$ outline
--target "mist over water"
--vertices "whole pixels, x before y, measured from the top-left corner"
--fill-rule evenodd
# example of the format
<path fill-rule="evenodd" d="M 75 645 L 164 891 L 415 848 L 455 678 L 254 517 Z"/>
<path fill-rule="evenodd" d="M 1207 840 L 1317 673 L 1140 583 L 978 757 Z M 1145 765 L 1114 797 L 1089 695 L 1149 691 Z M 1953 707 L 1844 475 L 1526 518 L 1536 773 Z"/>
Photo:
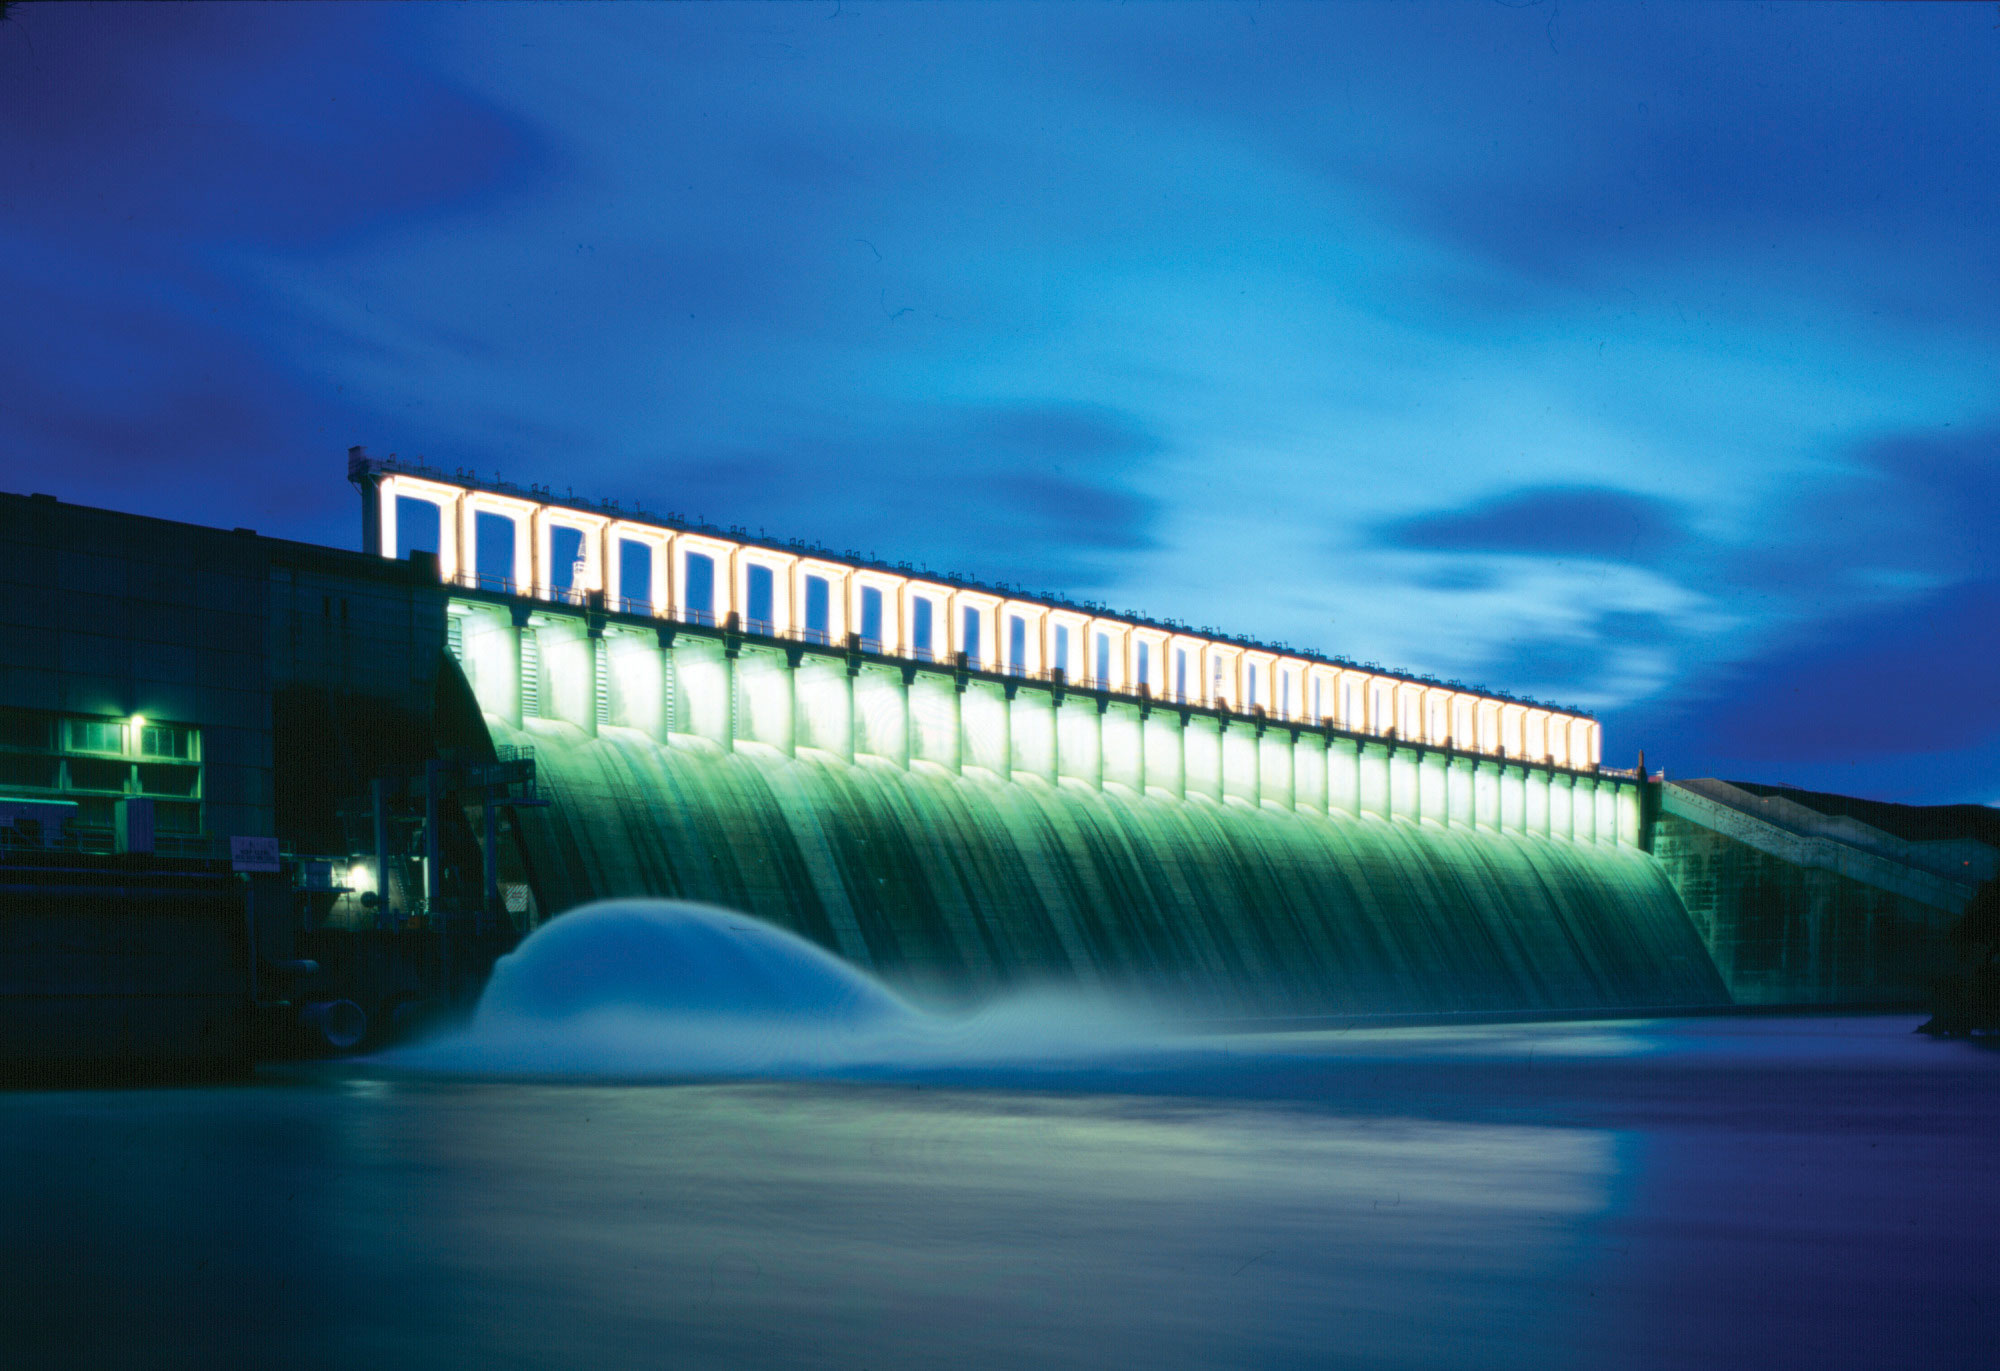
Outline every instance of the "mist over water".
<path fill-rule="evenodd" d="M 615 901 L 553 920 L 504 962 L 465 1029 L 379 1058 L 267 1070 L 249 1087 L 0 1095 L 0 1168 L 14 1179 L 0 1223 L 0 1351 L 9 1366 L 499 1366 L 583 1368 L 744 1367 L 1318 1369 L 1853 1368 L 1984 1365 L 2000 1219 L 1990 1147 L 2000 1123 L 2000 1054 L 1914 1036 L 1910 1017 L 1640 1021 L 1209 1035 L 1073 995 L 1036 995 L 956 1016 L 923 1011 L 805 940 L 730 910 L 657 901 Z"/>
<path fill-rule="evenodd" d="M 1321 1099 L 1336 1091 L 1350 1104 L 1393 1111 L 1404 1106 L 1388 1067 L 1496 1084 L 1517 1077 L 1546 1093 L 1587 1075 L 1606 1080 L 1644 1059 L 1679 1074 L 1840 1066 L 1921 1073 L 1956 1062 L 1868 1018 L 1632 1020 L 1348 1026 L 1310 1031 L 1229 1031 L 1163 1015 L 1151 1005 L 1064 985 L 1025 991 L 962 1012 L 929 1011 L 796 934 L 736 911 L 682 900 L 613 900 L 585 906 L 543 926 L 499 964 L 468 1025 L 374 1058 L 391 1070 L 465 1078 L 645 1081 L 724 1079 L 918 1081 L 1037 1090 Z"/>
<path fill-rule="evenodd" d="M 1060 1068 L 1189 1052 L 1197 1035 L 1136 1005 L 1071 988 L 1022 992 L 958 1014 L 930 1012 L 803 938 L 743 913 L 697 902 L 635 899 L 603 901 L 574 910 L 540 928 L 498 964 L 469 1026 L 437 1039 L 383 1055 L 386 1065 L 461 1075 L 669 1079 L 705 1076 L 884 1076 L 969 1067 Z"/>

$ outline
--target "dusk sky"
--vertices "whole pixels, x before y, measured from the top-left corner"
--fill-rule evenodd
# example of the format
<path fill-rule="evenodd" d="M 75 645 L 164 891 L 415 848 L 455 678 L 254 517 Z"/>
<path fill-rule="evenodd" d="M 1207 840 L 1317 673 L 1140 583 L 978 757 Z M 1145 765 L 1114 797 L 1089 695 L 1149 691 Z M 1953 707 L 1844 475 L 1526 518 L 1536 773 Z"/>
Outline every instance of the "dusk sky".
<path fill-rule="evenodd" d="M 358 501 L 343 479 L 348 445 L 628 501 L 1587 707 L 1605 719 L 1610 764 L 1643 748 L 1673 776 L 1716 775 L 1926 802 L 2000 799 L 2000 9 L 1992 5 L 865 5 L 14 5 L 0 30 L 0 489 L 357 547 Z"/>

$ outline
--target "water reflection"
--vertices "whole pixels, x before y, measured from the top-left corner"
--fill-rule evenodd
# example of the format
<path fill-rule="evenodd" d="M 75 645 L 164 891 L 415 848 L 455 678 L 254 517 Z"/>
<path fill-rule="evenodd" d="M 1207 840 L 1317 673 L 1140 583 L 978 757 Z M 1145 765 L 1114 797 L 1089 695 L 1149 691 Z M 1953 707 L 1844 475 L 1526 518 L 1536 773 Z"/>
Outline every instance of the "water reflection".
<path fill-rule="evenodd" d="M 1908 1020 L 1862 1019 L 1415 1030 L 1189 1042 L 1071 1062 L 904 1063 L 893 1080 L 806 1078 L 664 1084 L 442 1077 L 375 1065 L 292 1069 L 237 1089 L 19 1094 L 0 1098 L 0 1163 L 6 1166 L 0 1325 L 7 1365 L 711 1367 L 1382 1367 L 1864 1366 L 1906 1363 L 1913 1337 L 1943 1366 L 1993 1331 L 1983 1301 L 2000 1213 L 1988 1175 L 1997 1108 L 1993 1056 L 1911 1037 Z"/>

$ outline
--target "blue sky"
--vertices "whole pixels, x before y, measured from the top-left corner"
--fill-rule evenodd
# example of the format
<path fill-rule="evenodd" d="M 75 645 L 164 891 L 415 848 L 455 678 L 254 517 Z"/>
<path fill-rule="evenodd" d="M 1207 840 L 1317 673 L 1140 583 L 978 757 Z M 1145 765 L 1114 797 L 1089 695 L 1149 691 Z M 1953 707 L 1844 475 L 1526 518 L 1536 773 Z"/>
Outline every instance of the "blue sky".
<path fill-rule="evenodd" d="M 2000 570 L 2000 12 L 1993 6 L 1338 4 L 880 6 L 842 2 L 779 6 L 16 6 L 0 26 L 0 487 L 352 546 L 359 520 L 340 465 L 349 443 L 811 539 L 1594 708 L 1616 762 L 1642 746 L 1667 768 L 1929 802 L 2000 798 Z"/>

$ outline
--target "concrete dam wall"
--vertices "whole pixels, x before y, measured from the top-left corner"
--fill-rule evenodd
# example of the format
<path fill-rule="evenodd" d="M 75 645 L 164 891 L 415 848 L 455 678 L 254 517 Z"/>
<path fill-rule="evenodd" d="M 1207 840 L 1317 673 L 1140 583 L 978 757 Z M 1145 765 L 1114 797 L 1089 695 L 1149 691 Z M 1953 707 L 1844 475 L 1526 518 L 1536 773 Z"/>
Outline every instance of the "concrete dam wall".
<path fill-rule="evenodd" d="M 1945 936 L 1981 881 L 1993 875 L 1998 854 L 1989 844 L 1969 839 L 1912 842 L 1850 817 L 1819 812 L 1782 796 L 1758 794 L 1720 780 L 1698 779 L 1663 785 L 1654 849 L 1737 1004 L 1906 1006 L 1923 1003 L 1931 981 L 1952 965 Z M 1927 811 L 1904 809 L 1921 820 Z M 1904 807 L 1876 805 L 1890 813 Z"/>
<path fill-rule="evenodd" d="M 949 1003 L 1050 982 L 1108 987 L 1214 1015 L 1605 1009 L 1727 1004 L 1727 993 L 1665 874 L 1636 844 L 1638 801 L 1631 784 L 1272 723 L 991 677 L 957 665 L 896 662 L 719 632 L 664 631 L 471 599 L 456 604 L 452 641 L 497 742 L 533 747 L 550 808 L 521 812 L 521 836 L 544 915 L 599 897 L 650 895 L 715 901 L 793 930 L 924 1000 Z"/>

